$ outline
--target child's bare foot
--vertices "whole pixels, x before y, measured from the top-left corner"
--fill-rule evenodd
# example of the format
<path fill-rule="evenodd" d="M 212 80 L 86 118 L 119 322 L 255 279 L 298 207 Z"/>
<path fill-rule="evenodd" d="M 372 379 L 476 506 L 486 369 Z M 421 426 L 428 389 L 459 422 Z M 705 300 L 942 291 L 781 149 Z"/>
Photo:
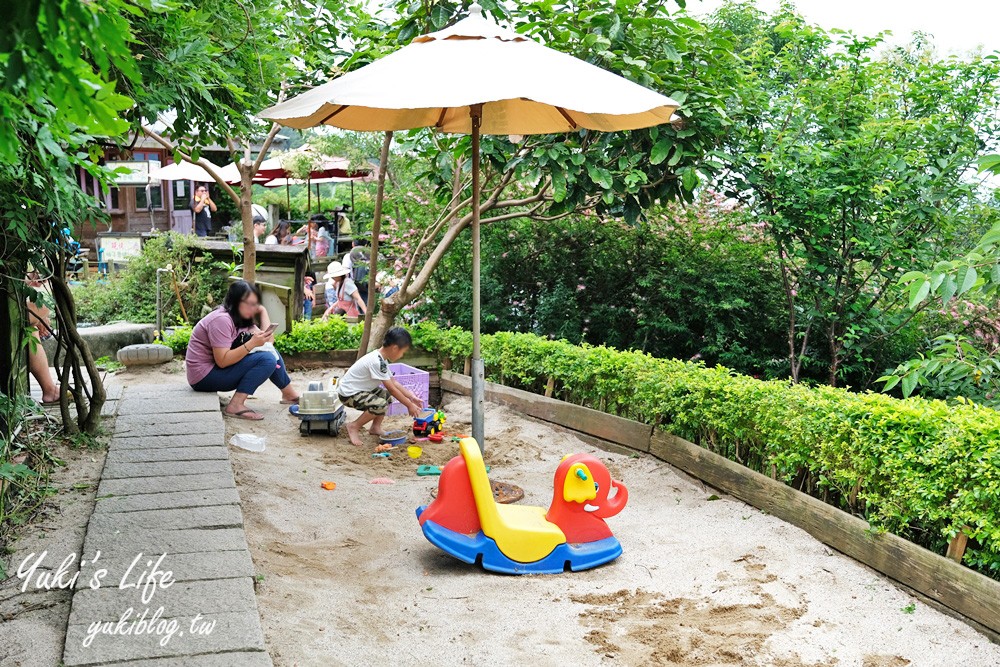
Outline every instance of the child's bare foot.
<path fill-rule="evenodd" d="M 382 436 L 386 434 L 386 431 L 379 429 L 377 430 L 373 428 L 369 428 L 369 433 L 372 435 L 378 436 Z"/>
<path fill-rule="evenodd" d="M 361 439 L 361 427 L 353 422 L 346 424 L 346 428 L 350 442 L 355 446 L 363 446 L 363 442 Z"/>

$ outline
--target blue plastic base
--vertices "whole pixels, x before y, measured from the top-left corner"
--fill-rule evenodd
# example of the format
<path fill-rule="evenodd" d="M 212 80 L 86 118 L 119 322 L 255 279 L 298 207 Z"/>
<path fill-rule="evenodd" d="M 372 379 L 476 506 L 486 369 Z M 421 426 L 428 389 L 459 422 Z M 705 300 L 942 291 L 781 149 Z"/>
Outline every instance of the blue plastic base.
<path fill-rule="evenodd" d="M 566 543 L 559 545 L 545 558 L 531 563 L 523 563 L 511 560 L 501 552 L 493 539 L 486 536 L 481 530 L 474 536 L 457 533 L 430 521 L 425 521 L 422 526 L 423 533 L 430 542 L 447 553 L 464 562 L 472 564 L 479 563 L 486 570 L 508 574 L 555 574 L 567 571 L 580 571 L 590 569 L 612 561 L 622 554 L 622 547 L 616 538 L 612 537 L 594 542 L 571 545 Z M 416 511 L 418 519 L 427 506 L 421 506 Z"/>

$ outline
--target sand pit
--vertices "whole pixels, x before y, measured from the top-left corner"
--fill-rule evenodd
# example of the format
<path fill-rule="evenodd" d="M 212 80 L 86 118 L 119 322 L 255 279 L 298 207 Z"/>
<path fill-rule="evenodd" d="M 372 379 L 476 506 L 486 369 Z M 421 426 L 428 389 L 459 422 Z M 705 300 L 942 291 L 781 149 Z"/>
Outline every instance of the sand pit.
<path fill-rule="evenodd" d="M 597 454 L 630 489 L 629 505 L 609 523 L 624 547 L 624 556 L 608 566 L 583 573 L 517 577 L 492 575 L 453 559 L 426 542 L 419 529 L 413 509 L 428 502 L 437 478 L 416 477 L 417 464 L 443 464 L 458 452 L 456 443 L 423 443 L 424 457 L 413 461 L 400 452 L 388 460 L 370 458 L 377 439 L 366 435 L 366 448 L 353 448 L 344 437 L 299 436 L 297 421 L 277 404 L 278 392 L 268 384 L 251 405 L 266 414 L 265 422 L 226 421 L 230 432 L 267 434 L 267 450 L 259 454 L 231 448 L 250 546 L 259 578 L 258 601 L 270 653 L 276 665 L 385 664 L 514 664 L 745 665 L 895 667 L 906 665 L 955 665 L 991 667 L 1000 664 L 1000 648 L 964 624 L 921 603 L 873 571 L 829 549 L 800 530 L 702 485 L 653 458 L 601 452 L 558 430 L 490 404 L 486 413 L 487 461 L 494 477 L 522 486 L 525 504 L 549 505 L 552 475 L 562 455 L 579 450 Z M 468 400 L 452 397 L 445 405 L 450 433 L 468 433 Z M 386 426 L 405 430 L 409 420 L 395 417 Z M 394 479 L 394 485 L 369 485 L 376 476 Z M 293 375 L 300 385 L 320 372 Z M 338 484 L 333 492 L 319 488 L 327 480 Z"/>

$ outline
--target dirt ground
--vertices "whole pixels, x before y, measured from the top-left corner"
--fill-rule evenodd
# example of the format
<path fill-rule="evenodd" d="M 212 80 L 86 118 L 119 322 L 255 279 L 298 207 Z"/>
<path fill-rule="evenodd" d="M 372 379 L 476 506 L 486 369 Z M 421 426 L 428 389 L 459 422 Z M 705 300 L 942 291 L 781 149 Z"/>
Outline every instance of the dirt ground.
<path fill-rule="evenodd" d="M 389 460 L 370 458 L 377 441 L 368 435 L 364 449 L 351 446 L 344 435 L 300 437 L 297 422 L 277 402 L 279 392 L 268 384 L 250 405 L 266 414 L 265 422 L 227 421 L 228 431 L 267 434 L 267 451 L 258 454 L 231 448 L 250 546 L 258 574 L 258 601 L 270 653 L 276 665 L 385 664 L 516 664 L 741 665 L 889 667 L 955 665 L 991 667 L 1000 664 L 1000 648 L 964 624 L 923 604 L 873 571 L 828 548 L 800 530 L 711 489 L 649 456 L 602 453 L 567 433 L 491 404 L 486 413 L 487 455 L 493 478 L 517 484 L 525 490 L 524 504 L 549 505 L 553 471 L 564 454 L 581 451 L 598 454 L 629 490 L 629 506 L 608 523 L 625 548 L 622 558 L 597 570 L 552 576 L 501 576 L 461 563 L 435 548 L 422 536 L 413 510 L 428 501 L 437 478 L 415 476 L 418 463 L 443 464 L 458 452 L 456 443 L 423 444 L 424 456 L 416 462 L 400 451 Z M 468 434 L 469 402 L 453 396 L 445 405 L 448 432 Z M 300 386 L 322 372 L 293 374 Z M 405 430 L 410 420 L 395 417 L 386 425 Z M 394 479 L 394 485 L 369 484 L 377 476 Z M 337 482 L 334 492 L 320 489 L 321 481 Z"/>

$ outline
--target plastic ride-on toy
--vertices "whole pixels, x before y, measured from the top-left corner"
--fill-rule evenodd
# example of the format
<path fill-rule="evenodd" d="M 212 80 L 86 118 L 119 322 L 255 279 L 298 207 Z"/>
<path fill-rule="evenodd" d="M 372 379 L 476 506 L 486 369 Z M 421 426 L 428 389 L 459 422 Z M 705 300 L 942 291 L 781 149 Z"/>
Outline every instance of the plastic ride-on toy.
<path fill-rule="evenodd" d="M 322 381 L 310 381 L 307 390 L 300 394 L 299 404 L 289 406 L 289 412 L 300 419 L 300 434 L 304 436 L 310 435 L 314 432 L 325 429 L 329 435 L 336 436 L 346 420 L 346 412 L 339 399 L 335 383 L 328 385 Z"/>
<path fill-rule="evenodd" d="M 412 429 L 415 437 L 426 437 L 441 432 L 446 419 L 444 412 L 440 410 L 432 408 L 425 408 L 420 416 L 414 419 Z"/>
<path fill-rule="evenodd" d="M 510 574 L 557 573 L 589 569 L 614 560 L 622 553 L 622 547 L 603 520 L 619 513 L 628 501 L 627 487 L 611 478 L 609 471 L 599 459 L 587 454 L 576 454 L 565 457 L 555 471 L 553 501 L 548 511 L 541 507 L 496 504 L 481 452 L 475 438 L 465 438 L 460 441 L 460 455 L 450 460 L 442 470 L 437 496 L 431 504 L 415 510 L 423 532 L 431 543 L 464 562 L 481 564 L 487 570 Z"/>

